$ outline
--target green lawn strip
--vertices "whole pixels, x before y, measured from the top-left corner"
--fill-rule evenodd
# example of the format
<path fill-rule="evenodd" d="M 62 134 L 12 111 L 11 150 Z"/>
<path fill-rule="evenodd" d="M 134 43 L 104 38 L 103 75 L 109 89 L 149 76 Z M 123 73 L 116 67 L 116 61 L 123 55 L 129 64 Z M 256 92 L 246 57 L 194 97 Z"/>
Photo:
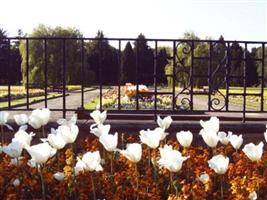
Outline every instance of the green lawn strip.
<path fill-rule="evenodd" d="M 84 104 L 84 108 L 87 109 L 92 110 L 96 109 L 96 108 L 100 101 L 99 97 L 97 97 L 97 98 L 88 103 Z"/>
<path fill-rule="evenodd" d="M 236 99 L 230 98 L 229 101 L 229 105 L 243 106 L 243 98 L 239 99 L 235 98 Z M 247 100 L 249 100 L 247 96 L 246 106 L 251 108 L 260 109 L 260 102 L 251 102 Z M 197 97 L 203 100 L 207 101 L 207 105 L 208 103 L 208 96 L 200 95 L 197 96 Z M 222 96 L 217 95 L 214 97 L 211 98 L 213 99 L 217 98 L 218 99 L 222 102 L 226 101 L 225 100 Z M 264 104 L 264 110 L 267 110 L 267 104 Z"/>
<path fill-rule="evenodd" d="M 22 106 L 26 104 L 27 103 L 27 99 L 25 98 L 21 99 L 19 99 L 13 100 L 11 102 L 11 106 Z M 41 101 L 42 101 L 46 98 L 43 96 L 40 96 L 36 97 L 31 97 L 29 98 L 29 102 L 30 104 L 33 103 Z M 52 94 L 48 94 L 47 99 L 50 99 L 60 97 L 62 96 L 62 94 L 54 93 Z M 5 102 L 0 102 L 0 108 L 6 108 L 8 107 L 8 103 L 7 101 Z"/>

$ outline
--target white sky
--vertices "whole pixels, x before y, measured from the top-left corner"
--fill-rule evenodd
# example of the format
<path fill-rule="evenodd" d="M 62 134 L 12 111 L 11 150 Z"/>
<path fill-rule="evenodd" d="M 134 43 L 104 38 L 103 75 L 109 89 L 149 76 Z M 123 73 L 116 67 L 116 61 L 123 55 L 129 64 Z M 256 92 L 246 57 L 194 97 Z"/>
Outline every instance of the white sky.
<path fill-rule="evenodd" d="M 55 26 L 68 26 L 77 28 L 87 37 L 94 37 L 99 29 L 104 31 L 105 37 L 129 37 L 136 38 L 139 33 L 143 33 L 147 38 L 161 38 L 174 39 L 181 38 L 185 31 L 192 30 L 199 36 L 204 39 L 206 36 L 210 36 L 214 39 L 218 39 L 221 34 L 227 40 L 244 40 L 267 41 L 267 0 L 112 0 L 10 0 L 0 0 L 0 27 L 7 31 L 10 36 L 17 36 L 17 29 L 22 29 L 24 33 L 30 33 L 32 29 L 40 24 Z"/>

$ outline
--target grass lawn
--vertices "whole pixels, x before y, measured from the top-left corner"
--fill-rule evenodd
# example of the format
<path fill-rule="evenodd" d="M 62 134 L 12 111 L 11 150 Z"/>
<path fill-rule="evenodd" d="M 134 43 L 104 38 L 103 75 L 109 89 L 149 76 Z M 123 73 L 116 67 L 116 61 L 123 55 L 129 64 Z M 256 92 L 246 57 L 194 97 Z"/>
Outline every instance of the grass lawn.
<path fill-rule="evenodd" d="M 11 102 L 11 106 L 22 106 L 26 104 L 27 103 L 27 99 L 26 98 L 22 98 L 20 99 L 12 100 Z M 30 104 L 38 101 L 42 101 L 46 98 L 43 96 L 39 96 L 37 97 L 31 97 L 29 98 L 29 102 Z M 56 93 L 50 93 L 52 94 L 48 94 L 47 98 L 50 99 L 55 97 L 59 97 L 63 95 L 62 94 Z M 0 102 L 0 108 L 8 108 L 8 102 L 6 101 L 4 102 Z"/>

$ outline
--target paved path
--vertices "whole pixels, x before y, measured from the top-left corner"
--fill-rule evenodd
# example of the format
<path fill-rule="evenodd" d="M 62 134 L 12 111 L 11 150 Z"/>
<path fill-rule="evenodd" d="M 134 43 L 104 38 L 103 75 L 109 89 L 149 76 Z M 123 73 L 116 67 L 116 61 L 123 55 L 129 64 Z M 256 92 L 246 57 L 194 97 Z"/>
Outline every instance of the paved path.
<path fill-rule="evenodd" d="M 76 109 L 80 107 L 81 107 L 81 92 L 73 91 L 75 92 L 67 92 L 68 96 L 66 96 L 66 108 L 71 109 Z M 58 97 L 58 98 L 47 100 L 48 108 L 52 109 L 56 109 L 63 108 L 63 97 Z M 92 90 L 84 92 L 84 99 L 85 103 L 89 102 L 94 99 L 99 95 L 99 90 L 97 89 L 93 89 L 95 90 Z M 63 117 L 62 112 L 58 111 L 53 111 L 51 117 L 51 121 L 56 120 Z M 36 109 L 37 108 L 44 108 L 45 106 L 45 102 L 43 101 L 41 102 L 35 103 L 30 105 L 30 108 Z M 22 113 L 26 113 L 28 114 L 31 112 L 29 111 L 10 111 L 11 115 Z M 71 117 L 74 112 L 69 111 L 69 112 L 65 113 L 67 118 Z M 24 109 L 27 107 L 25 106 L 20 106 L 22 107 L 18 107 L 15 109 Z"/>

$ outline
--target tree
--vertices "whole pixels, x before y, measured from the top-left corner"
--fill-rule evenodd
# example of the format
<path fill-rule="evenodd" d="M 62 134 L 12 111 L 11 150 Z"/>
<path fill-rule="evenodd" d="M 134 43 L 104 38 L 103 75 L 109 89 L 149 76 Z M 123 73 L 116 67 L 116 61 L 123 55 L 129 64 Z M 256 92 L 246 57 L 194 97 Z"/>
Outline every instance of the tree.
<path fill-rule="evenodd" d="M 247 51 L 247 53 L 246 58 L 247 56 L 246 63 L 246 86 L 250 87 L 253 86 L 257 86 L 259 84 L 259 80 L 257 72 L 257 67 L 255 59 L 256 59 L 256 48 L 253 48 L 251 52 Z"/>
<path fill-rule="evenodd" d="M 127 43 L 123 52 L 122 51 L 121 63 L 122 77 L 121 79 L 122 83 L 128 83 L 126 82 L 134 83 L 136 79 L 136 72 L 135 55 L 130 42 L 127 42 Z"/>
<path fill-rule="evenodd" d="M 65 40 L 65 52 L 66 74 L 66 84 L 79 84 L 81 81 L 81 58 L 80 54 L 81 48 L 81 42 L 78 40 L 68 40 L 69 37 L 74 38 L 81 38 L 82 36 L 79 30 L 72 28 L 65 28 L 59 27 L 53 28 L 42 25 L 39 25 L 33 32 L 30 36 L 33 37 L 61 37 L 67 39 L 47 39 L 47 70 L 48 84 L 63 84 L 63 45 Z M 44 48 L 44 40 L 29 40 L 29 61 L 29 83 L 43 83 L 45 78 L 44 67 L 45 69 Z M 22 65 L 23 83 L 26 84 L 27 70 L 27 60 L 26 41 L 23 41 L 20 45 L 20 50 L 22 57 Z"/>
<path fill-rule="evenodd" d="M 154 58 L 153 51 L 147 44 L 147 42 L 145 36 L 142 34 L 140 34 L 134 43 L 134 49 L 135 57 L 139 58 L 138 59 L 138 70 L 137 68 L 138 74 L 137 73 L 138 79 L 138 84 L 144 84 L 149 85 L 153 83 L 154 79 L 153 80 L 154 68 Z"/>
<path fill-rule="evenodd" d="M 7 69 L 8 63 L 9 50 L 9 46 L 7 38 L 7 32 L 5 30 L 1 29 L 0 30 L 0 84 L 7 84 L 8 80 L 8 74 L 9 74 Z"/>
<path fill-rule="evenodd" d="M 98 83 L 102 82 L 100 83 L 107 85 L 113 85 L 118 84 L 118 74 L 119 70 L 118 61 L 118 52 L 114 47 L 110 46 L 108 42 L 104 37 L 104 35 L 102 31 L 98 31 L 97 35 L 94 40 L 86 44 L 87 58 L 87 62 L 89 66 L 89 69 L 93 71 L 94 73 L 95 81 Z"/>
<path fill-rule="evenodd" d="M 166 65 L 170 64 L 169 63 L 168 60 L 168 56 L 166 48 L 161 48 L 157 56 L 157 67 L 156 71 L 157 77 L 157 83 L 160 84 L 165 84 L 163 85 L 167 84 L 167 79 L 165 73 L 165 69 Z"/>

